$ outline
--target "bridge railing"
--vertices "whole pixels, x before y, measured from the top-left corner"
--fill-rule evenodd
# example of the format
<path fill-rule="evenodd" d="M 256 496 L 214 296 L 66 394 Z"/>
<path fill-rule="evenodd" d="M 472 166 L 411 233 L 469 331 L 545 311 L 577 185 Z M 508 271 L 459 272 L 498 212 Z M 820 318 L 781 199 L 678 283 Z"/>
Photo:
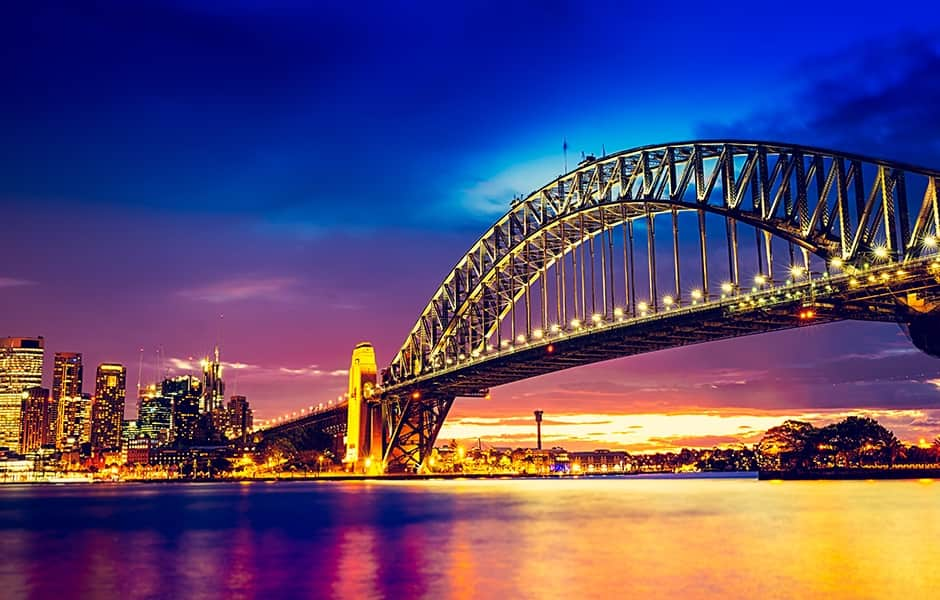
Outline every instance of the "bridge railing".
<path fill-rule="evenodd" d="M 334 401 L 330 400 L 328 402 L 301 408 L 266 420 L 262 420 L 252 428 L 252 432 L 258 432 L 273 428 L 291 424 L 321 414 L 333 411 L 346 406 L 347 401 L 345 393 Z"/>

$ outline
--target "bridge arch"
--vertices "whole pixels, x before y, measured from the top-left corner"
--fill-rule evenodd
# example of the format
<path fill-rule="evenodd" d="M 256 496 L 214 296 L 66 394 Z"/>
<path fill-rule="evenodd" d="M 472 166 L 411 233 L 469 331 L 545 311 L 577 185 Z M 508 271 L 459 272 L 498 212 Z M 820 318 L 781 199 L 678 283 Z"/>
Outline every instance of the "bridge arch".
<path fill-rule="evenodd" d="M 430 300 L 385 374 L 384 385 L 393 387 L 503 346 L 553 327 L 565 328 L 587 319 L 651 311 L 720 296 L 722 289 L 748 289 L 747 275 L 774 283 L 775 252 L 787 254 L 787 269 L 828 270 L 833 263 L 849 268 L 871 261 L 902 261 L 917 257 L 935 241 L 939 228 L 937 204 L 938 172 L 855 155 L 802 146 L 746 141 L 702 141 L 640 148 L 590 160 L 516 202 L 461 258 Z M 698 282 L 691 286 L 680 250 L 679 221 L 689 215 L 697 218 Z M 756 270 L 742 275 L 739 225 L 754 229 Z M 671 221 L 672 254 L 670 268 L 663 268 L 654 228 L 664 218 Z M 710 238 L 707 225 L 716 220 L 724 224 L 723 248 L 715 249 L 714 224 Z M 648 239 L 645 253 L 634 246 L 634 225 Z M 728 252 L 725 272 L 716 274 L 714 254 Z M 623 274 L 619 282 L 613 270 L 615 246 L 622 258 Z M 637 254 L 646 259 L 645 282 L 634 272 Z M 664 271 L 674 279 L 668 294 L 659 297 Z M 911 208 L 907 197 L 910 189 L 920 201 Z M 612 292 L 618 284 L 624 297 L 619 302 Z M 622 241 L 612 241 L 616 228 L 622 228 Z M 540 326 L 532 326 L 534 310 Z M 515 315 L 521 304 L 526 316 Z"/>

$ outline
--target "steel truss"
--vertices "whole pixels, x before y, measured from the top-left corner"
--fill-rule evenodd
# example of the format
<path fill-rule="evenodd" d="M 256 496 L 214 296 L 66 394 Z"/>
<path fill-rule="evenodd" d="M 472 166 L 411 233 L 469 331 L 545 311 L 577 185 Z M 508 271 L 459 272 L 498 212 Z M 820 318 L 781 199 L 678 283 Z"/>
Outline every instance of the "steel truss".
<path fill-rule="evenodd" d="M 754 273 L 759 286 L 781 284 L 781 252 L 786 256 L 785 267 L 810 273 L 821 263 L 826 271 L 837 261 L 841 269 L 864 268 L 873 262 L 905 264 L 933 251 L 940 226 L 938 199 L 940 172 L 815 148 L 762 142 L 703 141 L 641 148 L 589 161 L 517 202 L 463 256 L 432 297 L 383 377 L 386 429 L 392 432 L 385 453 L 390 465 L 413 468 L 423 463 L 445 416 L 455 395 L 476 394 L 503 379 L 471 376 L 457 386 L 451 373 L 468 373 L 484 362 L 493 374 L 497 362 L 514 365 L 516 379 L 528 376 L 526 367 L 506 354 L 523 354 L 558 331 L 573 333 L 598 322 L 641 320 L 682 306 L 701 305 L 701 317 L 721 299 L 748 292 L 747 276 Z M 682 344 L 682 331 L 661 343 L 651 343 L 657 334 L 649 330 L 644 341 L 634 339 L 632 348 L 600 349 L 595 360 Z M 866 308 L 855 306 L 826 318 L 857 318 Z M 670 236 L 670 253 L 656 247 L 657 223 L 660 234 Z M 708 323 L 692 318 L 684 330 L 708 329 Z M 715 317 L 733 325 L 726 310 Z M 695 239 L 694 253 L 682 248 Z M 755 231 L 749 243 L 742 229 Z M 692 223 L 692 236 L 680 225 Z M 551 371 L 566 366 L 556 361 Z M 756 331 L 749 320 L 744 329 Z M 917 202 L 908 202 L 911 189 Z"/>

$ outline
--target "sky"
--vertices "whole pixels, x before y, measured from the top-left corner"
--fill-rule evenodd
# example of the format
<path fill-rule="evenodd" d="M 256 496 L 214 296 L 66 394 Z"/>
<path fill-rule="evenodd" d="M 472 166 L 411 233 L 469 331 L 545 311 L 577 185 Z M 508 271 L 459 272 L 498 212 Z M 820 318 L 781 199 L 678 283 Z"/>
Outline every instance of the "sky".
<path fill-rule="evenodd" d="M 6 7 L 0 27 L 0 215 L 0 335 L 45 335 L 49 381 L 53 351 L 81 351 L 89 372 L 101 361 L 127 364 L 129 386 L 188 371 L 219 342 L 229 392 L 247 395 L 259 420 L 342 395 L 351 349 L 362 340 L 374 342 L 381 367 L 389 363 L 435 288 L 477 237 L 508 208 L 511 199 L 543 185 L 564 171 L 563 139 L 572 156 L 689 139 L 723 137 L 788 140 L 940 168 L 940 52 L 936 8 L 885 11 L 880 3 L 855 2 L 851 11 L 832 3 L 571 2 L 361 3 L 159 1 L 29 2 Z M 441 435 L 496 445 L 530 445 L 534 440 L 532 409 L 545 410 L 545 441 L 574 449 L 625 448 L 636 451 L 754 442 L 766 428 L 792 417 L 824 422 L 861 412 L 874 415 L 908 441 L 940 435 L 940 362 L 916 352 L 895 325 L 841 323 L 641 355 L 494 388 L 491 400 L 459 400 Z"/>

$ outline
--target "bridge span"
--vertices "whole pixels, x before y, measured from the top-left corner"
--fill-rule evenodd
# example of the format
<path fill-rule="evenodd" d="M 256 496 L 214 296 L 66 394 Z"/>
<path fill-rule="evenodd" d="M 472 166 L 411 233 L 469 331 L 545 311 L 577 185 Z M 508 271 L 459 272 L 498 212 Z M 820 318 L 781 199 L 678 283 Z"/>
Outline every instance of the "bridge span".
<path fill-rule="evenodd" d="M 710 341 L 844 320 L 892 321 L 905 328 L 917 348 L 940 356 L 940 277 L 938 188 L 940 172 L 852 154 L 770 142 L 700 141 L 634 149 L 599 158 L 589 157 L 575 169 L 520 199 L 460 258 L 426 305 L 397 354 L 378 379 L 371 345 L 361 343 L 354 351 L 347 404 L 270 428 L 264 435 L 279 435 L 296 428 L 318 427 L 346 416 L 346 460 L 354 470 L 412 472 L 423 468 L 446 416 L 457 396 L 487 396 L 491 387 L 563 369 L 626 356 Z"/>

